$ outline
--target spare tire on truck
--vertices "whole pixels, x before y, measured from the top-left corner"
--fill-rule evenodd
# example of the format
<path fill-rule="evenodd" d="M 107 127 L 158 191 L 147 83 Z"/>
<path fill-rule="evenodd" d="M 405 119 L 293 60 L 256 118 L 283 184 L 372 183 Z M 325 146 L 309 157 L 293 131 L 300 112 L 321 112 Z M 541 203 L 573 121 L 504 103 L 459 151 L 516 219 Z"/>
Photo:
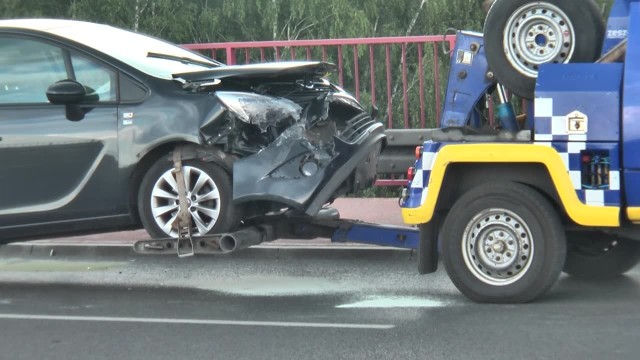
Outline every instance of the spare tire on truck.
<path fill-rule="evenodd" d="M 546 0 L 542 1 L 522 0 L 496 0 L 491 7 L 485 20 L 484 31 L 485 52 L 489 66 L 499 82 L 515 94 L 528 99 L 533 98 L 538 69 L 542 63 L 594 62 L 599 58 L 604 37 L 605 25 L 600 11 L 594 0 Z"/>

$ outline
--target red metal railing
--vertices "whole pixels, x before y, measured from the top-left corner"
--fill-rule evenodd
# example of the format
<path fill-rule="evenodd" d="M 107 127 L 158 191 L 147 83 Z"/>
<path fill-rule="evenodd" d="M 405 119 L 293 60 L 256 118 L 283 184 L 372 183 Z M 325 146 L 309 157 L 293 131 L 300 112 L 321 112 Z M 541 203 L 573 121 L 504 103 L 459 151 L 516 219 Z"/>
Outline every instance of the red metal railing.
<path fill-rule="evenodd" d="M 410 36 L 396 37 L 308 40 L 189 44 L 182 45 L 189 49 L 199 51 L 210 57 L 222 61 L 228 65 L 272 61 L 299 60 L 316 60 L 329 61 L 337 64 L 338 69 L 336 82 L 349 91 L 359 100 L 377 107 L 381 104 L 385 104 L 384 119 L 387 128 L 422 128 L 436 126 L 440 116 L 445 72 L 441 73 L 440 69 L 449 64 L 449 56 L 440 51 L 440 47 L 446 45 L 450 48 L 454 46 L 455 36 Z M 396 112 L 403 114 L 401 119 Z"/>

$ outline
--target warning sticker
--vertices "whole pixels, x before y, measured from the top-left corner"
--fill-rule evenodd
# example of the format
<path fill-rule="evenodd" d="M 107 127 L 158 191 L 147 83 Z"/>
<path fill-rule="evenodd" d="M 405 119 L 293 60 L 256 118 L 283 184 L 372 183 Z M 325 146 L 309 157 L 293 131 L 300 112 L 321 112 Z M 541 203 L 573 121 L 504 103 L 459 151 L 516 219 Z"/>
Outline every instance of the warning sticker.
<path fill-rule="evenodd" d="M 473 61 L 473 56 L 474 58 L 473 52 L 469 51 L 462 50 L 458 50 L 456 60 L 458 64 L 460 64 L 471 65 Z"/>

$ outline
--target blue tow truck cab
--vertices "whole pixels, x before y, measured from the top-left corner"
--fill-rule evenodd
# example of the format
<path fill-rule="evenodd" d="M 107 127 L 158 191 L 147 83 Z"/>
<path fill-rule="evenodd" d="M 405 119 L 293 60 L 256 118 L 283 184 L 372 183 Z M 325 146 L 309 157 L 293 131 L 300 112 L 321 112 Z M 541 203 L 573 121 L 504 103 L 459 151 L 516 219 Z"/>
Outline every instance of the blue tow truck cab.
<path fill-rule="evenodd" d="M 493 302 L 528 302 L 544 294 L 554 283 L 562 270 L 569 275 L 590 278 L 601 278 L 622 274 L 640 261 L 640 161 L 640 0 L 615 0 L 609 16 L 603 42 L 590 45 L 602 49 L 595 61 L 569 62 L 569 56 L 580 52 L 581 33 L 568 34 L 584 17 L 578 7 L 588 2 L 497 0 L 489 12 L 484 34 L 458 31 L 455 50 L 451 53 L 451 66 L 441 126 L 418 150 L 418 160 L 408 172 L 409 179 L 400 200 L 405 223 L 420 226 L 419 269 L 422 274 L 436 271 L 439 253 L 451 279 L 460 291 L 473 300 Z M 507 57 L 524 77 L 531 69 L 536 71 L 534 97 L 526 101 L 519 116 L 515 116 L 511 97 L 499 74 L 495 52 L 490 41 L 499 41 Z M 514 8 L 505 27 L 504 38 L 489 40 L 487 30 L 491 16 Z M 493 124 L 487 120 L 487 97 L 498 97 Z"/>

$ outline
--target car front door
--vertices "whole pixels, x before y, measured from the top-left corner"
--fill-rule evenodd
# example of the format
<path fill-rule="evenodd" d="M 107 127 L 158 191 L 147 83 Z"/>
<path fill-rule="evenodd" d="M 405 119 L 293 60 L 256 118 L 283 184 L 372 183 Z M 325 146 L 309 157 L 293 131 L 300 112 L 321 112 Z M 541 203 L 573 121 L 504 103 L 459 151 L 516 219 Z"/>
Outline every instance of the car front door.
<path fill-rule="evenodd" d="M 117 104 L 117 92 L 116 71 L 85 54 L 69 50 L 58 44 L 41 39 L 15 35 L 0 34 L 0 229 L 33 232 L 33 228 L 62 227 L 72 231 L 76 221 L 80 219 L 102 218 L 114 215 L 117 206 L 114 193 L 118 189 Z M 47 101 L 46 90 L 50 85 L 64 79 L 75 79 L 87 88 L 87 101 L 81 106 L 86 113 L 82 121 L 71 122 L 65 117 L 65 105 L 53 105 Z"/>

